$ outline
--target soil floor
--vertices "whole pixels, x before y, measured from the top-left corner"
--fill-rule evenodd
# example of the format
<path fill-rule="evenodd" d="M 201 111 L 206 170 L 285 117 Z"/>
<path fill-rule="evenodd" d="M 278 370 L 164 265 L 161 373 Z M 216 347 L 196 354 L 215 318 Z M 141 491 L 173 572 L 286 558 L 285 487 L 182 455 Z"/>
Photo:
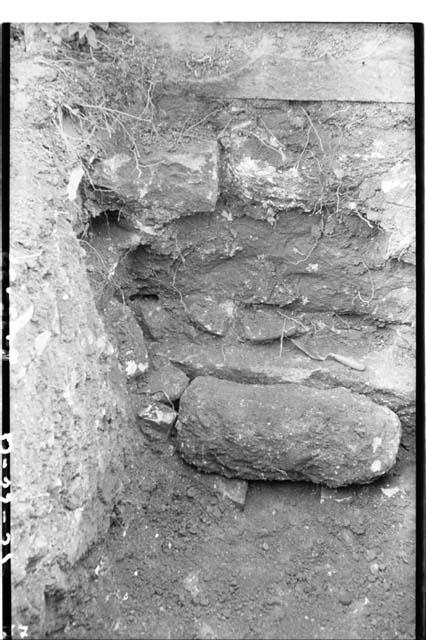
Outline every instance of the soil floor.
<path fill-rule="evenodd" d="M 349 638 L 406 639 L 415 637 L 415 505 L 414 444 L 404 439 L 395 468 L 386 476 L 370 485 L 331 490 L 307 483 L 250 482 L 244 510 L 214 493 L 211 476 L 200 473 L 183 462 L 175 452 L 172 438 L 149 448 L 141 435 L 135 433 L 135 443 L 127 467 L 127 484 L 114 523 L 106 540 L 92 549 L 81 564 L 90 572 L 89 588 L 84 590 L 63 635 L 66 639 L 133 638 Z"/>

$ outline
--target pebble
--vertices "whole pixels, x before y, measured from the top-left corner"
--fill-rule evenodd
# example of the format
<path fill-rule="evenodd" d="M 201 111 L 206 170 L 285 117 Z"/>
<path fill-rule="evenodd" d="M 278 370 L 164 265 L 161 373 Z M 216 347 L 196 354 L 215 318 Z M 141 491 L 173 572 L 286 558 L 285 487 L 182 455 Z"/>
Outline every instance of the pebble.
<path fill-rule="evenodd" d="M 372 563 L 369 567 L 370 572 L 373 576 L 377 576 L 379 572 L 379 565 L 376 563 Z"/>
<path fill-rule="evenodd" d="M 272 597 L 270 598 L 265 600 L 264 604 L 267 606 L 281 606 L 282 604 L 282 602 L 280 598 L 278 597 Z"/>
<path fill-rule="evenodd" d="M 366 531 L 366 529 L 365 525 L 361 520 L 360 522 L 354 523 L 351 526 L 351 530 L 358 535 L 364 535 Z"/>
<path fill-rule="evenodd" d="M 186 494 L 188 498 L 192 499 L 195 498 L 196 494 L 196 491 L 194 487 L 189 487 L 187 490 Z"/>
<path fill-rule="evenodd" d="M 342 532 L 341 535 L 343 540 L 348 546 L 352 546 L 354 543 L 355 539 L 354 535 L 349 529 L 345 528 Z"/>
<path fill-rule="evenodd" d="M 268 551 L 270 547 L 269 546 L 265 541 L 261 546 L 261 547 L 264 551 Z"/>
<path fill-rule="evenodd" d="M 349 592 L 345 590 L 344 590 L 339 593 L 338 599 L 340 603 L 346 606 L 350 605 L 353 599 L 353 598 Z"/>
<path fill-rule="evenodd" d="M 244 535 L 245 530 L 243 525 L 237 525 L 234 530 L 234 535 L 236 536 L 240 536 Z"/>
<path fill-rule="evenodd" d="M 352 520 L 349 526 L 353 533 L 358 534 L 356 535 L 361 535 L 365 534 L 366 528 L 363 515 L 357 509 L 357 511 L 353 513 Z"/>
<path fill-rule="evenodd" d="M 376 558 L 376 552 L 373 550 L 369 549 L 365 552 L 365 556 L 367 560 L 368 561 L 370 562 Z"/>
<path fill-rule="evenodd" d="M 209 605 L 209 601 L 207 597 L 204 595 L 202 595 L 199 600 L 200 605 L 204 607 Z"/>

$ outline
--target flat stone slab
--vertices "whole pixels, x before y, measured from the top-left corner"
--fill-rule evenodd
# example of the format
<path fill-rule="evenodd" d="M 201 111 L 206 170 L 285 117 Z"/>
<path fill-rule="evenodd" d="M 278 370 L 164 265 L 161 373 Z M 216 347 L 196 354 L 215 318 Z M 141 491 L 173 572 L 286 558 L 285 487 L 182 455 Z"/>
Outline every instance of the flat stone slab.
<path fill-rule="evenodd" d="M 326 100 L 389 102 L 414 102 L 414 37 L 412 24 L 290 23 L 243 23 L 220 23 L 163 23 L 141 24 L 129 23 L 129 30 L 140 40 L 166 46 L 168 52 L 164 67 L 169 85 L 190 87 L 193 93 L 212 98 L 224 98 L 292 100 Z"/>
<path fill-rule="evenodd" d="M 199 376 L 212 376 L 225 380 L 254 384 L 269 385 L 291 383 L 296 383 L 311 387 L 322 388 L 345 387 L 357 393 L 365 395 L 379 404 L 385 405 L 400 415 L 402 410 L 412 414 L 415 409 L 416 394 L 415 363 L 413 356 L 403 352 L 404 341 L 395 334 L 393 341 L 389 346 L 379 348 L 367 340 L 363 343 L 360 335 L 355 350 L 348 338 L 346 347 L 339 343 L 322 343 L 316 338 L 318 345 L 311 346 L 309 342 L 304 341 L 307 349 L 319 353 L 333 351 L 349 358 L 355 358 L 365 365 L 365 371 L 357 371 L 331 359 L 323 361 L 312 360 L 295 347 L 289 340 L 284 339 L 280 356 L 280 343 L 262 344 L 241 343 L 235 344 L 198 345 L 185 340 L 180 344 L 163 343 L 160 348 L 164 356 L 168 356 L 172 363 L 178 366 L 191 378 Z M 304 343 L 303 338 L 297 338 L 298 343 Z"/>
<path fill-rule="evenodd" d="M 391 410 L 343 388 L 319 390 L 293 384 L 264 386 L 239 384 L 210 377 L 199 377 L 192 382 L 181 398 L 179 417 L 176 427 L 178 451 L 187 462 L 207 472 L 248 480 L 305 480 L 333 487 L 367 483 L 386 473 L 395 463 L 401 435 L 400 420 Z"/>
<path fill-rule="evenodd" d="M 99 162 L 93 167 L 92 180 L 98 186 L 111 190 L 125 202 L 132 205 L 134 210 L 138 208 L 160 208 L 183 215 L 192 213 L 214 211 L 218 194 L 218 150 L 216 141 L 203 141 L 203 145 L 192 145 L 181 152 L 161 152 L 138 166 L 133 155 L 129 153 L 118 153 L 107 159 Z"/>

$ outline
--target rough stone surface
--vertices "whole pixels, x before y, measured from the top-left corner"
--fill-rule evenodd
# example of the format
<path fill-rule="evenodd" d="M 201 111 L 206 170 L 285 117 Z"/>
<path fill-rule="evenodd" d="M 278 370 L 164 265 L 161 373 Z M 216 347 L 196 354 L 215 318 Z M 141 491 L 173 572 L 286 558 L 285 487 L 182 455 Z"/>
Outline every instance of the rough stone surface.
<path fill-rule="evenodd" d="M 416 396 L 414 353 L 407 353 L 406 341 L 413 341 L 413 336 L 389 336 L 386 345 L 378 345 L 365 329 L 362 342 L 358 332 L 344 331 L 339 340 L 331 340 L 327 335 L 322 340 L 320 334 L 309 341 L 297 337 L 297 342 L 314 352 L 323 354 L 329 351 L 341 354 L 349 358 L 355 358 L 365 365 L 365 371 L 357 371 L 332 360 L 314 361 L 293 346 L 295 345 L 284 339 L 280 356 L 280 345 L 275 343 L 261 345 L 237 344 L 199 346 L 188 342 L 172 346 L 167 350 L 166 345 L 162 345 L 162 350 L 168 353 L 172 362 L 178 366 L 192 379 L 198 376 L 211 376 L 230 381 L 269 385 L 284 383 L 299 383 L 305 386 L 323 388 L 344 387 L 368 397 L 379 404 L 386 405 L 400 416 L 402 422 L 413 424 Z"/>
<path fill-rule="evenodd" d="M 154 299 L 140 297 L 129 301 L 129 306 L 133 311 L 137 320 L 147 337 L 156 340 L 164 336 L 165 329 L 170 323 L 170 319 L 169 315 L 162 305 L 158 300 Z"/>
<path fill-rule="evenodd" d="M 360 190 L 361 197 L 366 196 L 369 200 L 369 205 L 366 213 L 366 217 L 385 231 L 388 238 L 387 256 L 401 258 L 407 263 L 414 264 L 416 260 L 415 249 L 416 220 L 415 215 L 415 182 L 413 178 L 415 174 L 414 159 L 410 162 L 405 162 L 401 166 L 393 167 L 385 173 L 380 176 L 372 183 L 368 181 L 363 181 Z"/>
<path fill-rule="evenodd" d="M 272 309 L 253 309 L 243 311 L 240 321 L 240 335 L 242 339 L 257 344 L 267 343 L 273 341 L 284 338 L 293 337 L 305 334 L 308 329 L 299 321 L 295 320 L 286 314 L 284 315 L 280 311 Z"/>
<path fill-rule="evenodd" d="M 92 179 L 97 186 L 106 187 L 111 190 L 127 204 L 131 203 L 135 214 L 134 222 L 137 229 L 145 230 L 143 209 L 152 208 L 157 209 L 157 223 L 161 221 L 161 210 L 167 218 L 198 212 L 213 211 L 218 197 L 218 150 L 216 140 L 208 143 L 186 147 L 184 152 L 163 152 L 151 158 L 149 163 L 138 167 L 133 156 L 127 153 L 120 153 L 98 163 L 94 169 Z"/>
<path fill-rule="evenodd" d="M 383 322 L 403 322 L 415 304 L 414 270 L 412 266 L 396 260 L 386 260 L 382 252 L 388 241 L 384 233 L 371 229 L 357 216 L 347 215 L 340 223 L 333 217 L 325 219 L 323 233 L 321 219 L 295 210 L 279 216 L 273 227 L 265 220 L 257 220 L 247 215 L 249 210 L 244 208 L 231 221 L 225 221 L 219 213 L 183 218 L 165 231 L 162 237 L 155 242 L 150 252 L 139 248 L 129 255 L 127 266 L 130 278 L 134 281 L 128 295 L 133 296 L 138 294 L 138 281 L 143 282 L 144 288 L 160 294 L 172 294 L 175 298 L 193 296 L 201 299 L 207 295 L 216 300 L 231 300 L 240 305 L 275 306 L 281 309 L 289 306 L 298 313 L 331 311 L 341 314 L 367 315 Z M 178 269 L 174 268 L 176 235 L 180 238 L 180 251 L 191 251 Z"/>
<path fill-rule="evenodd" d="M 226 382 L 210 377 L 201 377 L 194 380 L 182 396 L 178 423 L 176 427 L 178 449 L 186 461 L 206 471 L 244 479 L 283 480 L 308 480 L 334 487 L 357 483 L 367 483 L 387 472 L 394 464 L 400 441 L 400 421 L 393 412 L 345 389 L 317 390 L 294 384 L 268 386 L 248 385 Z"/>
<path fill-rule="evenodd" d="M 110 299 L 103 310 L 106 325 L 113 336 L 118 350 L 118 355 L 121 366 L 128 378 L 134 378 L 139 377 L 145 373 L 149 366 L 149 359 L 142 330 L 136 320 L 133 313 L 129 307 L 115 299 Z"/>
<path fill-rule="evenodd" d="M 202 297 L 194 297 L 185 299 L 185 305 L 187 306 L 190 319 L 196 326 L 202 330 L 217 336 L 225 336 L 235 313 L 235 304 L 230 300 L 221 301 L 208 296 Z"/>
<path fill-rule="evenodd" d="M 175 411 L 168 406 L 162 403 L 153 403 L 144 408 L 139 410 L 138 415 L 141 419 L 144 427 L 150 427 L 163 434 L 167 434 L 175 422 L 177 415 L 176 411 Z"/>
<path fill-rule="evenodd" d="M 318 108 L 312 104 L 308 108 L 295 104 L 288 107 L 281 115 L 280 127 L 270 116 L 268 125 L 263 118 L 260 125 L 250 118 L 240 124 L 232 125 L 221 141 L 225 151 L 224 185 L 227 192 L 235 194 L 242 200 L 261 203 L 263 208 L 263 218 L 273 225 L 282 212 L 297 207 L 305 211 L 321 212 L 324 206 L 336 211 L 338 220 L 342 215 L 357 215 L 367 219 L 366 225 L 379 228 L 388 241 L 379 249 L 384 260 L 393 257 L 412 263 L 414 259 L 415 225 L 415 206 L 414 131 L 402 127 L 397 134 L 398 144 L 383 131 L 366 128 L 362 150 L 359 149 L 359 140 L 348 130 L 344 142 L 336 140 L 332 113 L 323 105 Z M 362 118 L 373 114 L 375 106 L 353 108 L 354 116 Z M 307 141 L 308 154 L 297 146 L 296 139 Z M 335 141 L 339 146 L 337 154 L 331 159 L 331 148 Z M 413 115 L 412 108 L 406 106 L 401 109 Z M 389 167 L 389 158 L 393 158 L 393 166 Z M 374 162 L 376 170 L 370 170 Z"/>
<path fill-rule="evenodd" d="M 248 482 L 244 480 L 224 478 L 216 475 L 212 475 L 211 480 L 211 484 L 213 491 L 217 493 L 221 498 L 229 500 L 239 508 L 244 510 L 248 488 Z"/>
<path fill-rule="evenodd" d="M 308 182 L 296 162 L 292 163 L 293 155 L 289 149 L 289 142 L 283 143 L 253 122 L 248 121 L 240 125 L 235 125 L 228 136 L 222 139 L 222 144 L 226 151 L 225 178 L 227 191 L 235 193 L 240 199 L 265 203 L 265 219 L 269 219 L 272 226 L 276 210 L 286 210 L 299 207 L 306 211 L 312 210 L 311 203 L 319 199 L 321 192 L 321 185 L 316 181 Z"/>
<path fill-rule="evenodd" d="M 89 280 L 93 291 L 96 305 L 100 312 L 114 295 L 121 296 L 118 284 L 120 268 L 127 254 L 145 241 L 143 233 L 133 229 L 129 229 L 104 216 L 91 220 L 91 233 L 87 238 L 81 240 L 82 249 L 84 249 Z"/>
<path fill-rule="evenodd" d="M 149 393 L 158 399 L 164 401 L 174 401 L 180 398 L 189 383 L 189 379 L 182 370 L 174 366 L 169 361 L 155 369 L 151 369 L 146 375 L 144 380 L 145 384 L 143 388 L 144 393 Z"/>

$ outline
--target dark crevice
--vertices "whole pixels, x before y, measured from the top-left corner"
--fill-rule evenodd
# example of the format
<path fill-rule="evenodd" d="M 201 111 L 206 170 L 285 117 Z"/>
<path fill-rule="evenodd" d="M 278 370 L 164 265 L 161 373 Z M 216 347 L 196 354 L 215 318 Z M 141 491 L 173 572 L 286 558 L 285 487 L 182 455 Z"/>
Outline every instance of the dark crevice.
<path fill-rule="evenodd" d="M 137 293 L 129 295 L 129 300 L 132 301 L 141 299 L 144 300 L 148 300 L 157 301 L 159 300 L 159 296 L 158 294 L 150 293 L 144 293 L 140 291 Z"/>

